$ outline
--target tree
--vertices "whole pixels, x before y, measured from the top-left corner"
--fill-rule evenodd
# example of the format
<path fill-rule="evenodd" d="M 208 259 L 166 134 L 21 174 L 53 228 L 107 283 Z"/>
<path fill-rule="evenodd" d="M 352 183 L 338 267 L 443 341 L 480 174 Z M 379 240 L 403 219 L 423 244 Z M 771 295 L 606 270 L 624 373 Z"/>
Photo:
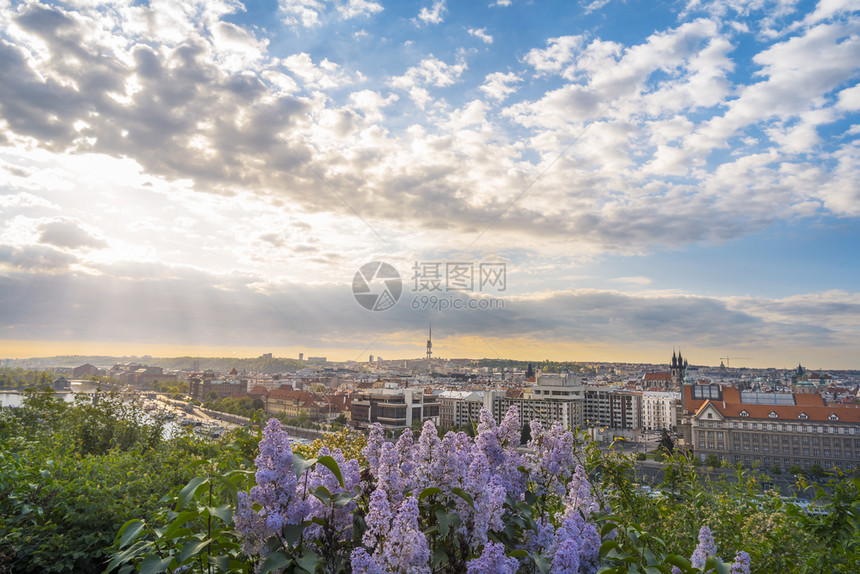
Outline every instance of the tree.
<path fill-rule="evenodd" d="M 709 467 L 716 468 L 720 468 L 721 462 L 719 456 L 715 454 L 708 454 L 705 459 L 705 465 Z"/>
<path fill-rule="evenodd" d="M 782 471 L 781 472 L 781 468 L 778 465 L 774 464 L 771 469 L 771 473 L 774 475 L 780 475 Z"/>
<path fill-rule="evenodd" d="M 534 368 L 532 363 L 529 363 L 526 372 L 526 378 L 531 378 L 535 376 Z"/>
<path fill-rule="evenodd" d="M 529 424 L 524 424 L 521 430 L 520 444 L 527 444 L 531 439 L 531 432 Z"/>
<path fill-rule="evenodd" d="M 664 451 L 667 455 L 671 455 L 673 452 L 675 447 L 673 438 L 668 431 L 665 429 L 663 429 L 661 437 L 657 447 Z"/>

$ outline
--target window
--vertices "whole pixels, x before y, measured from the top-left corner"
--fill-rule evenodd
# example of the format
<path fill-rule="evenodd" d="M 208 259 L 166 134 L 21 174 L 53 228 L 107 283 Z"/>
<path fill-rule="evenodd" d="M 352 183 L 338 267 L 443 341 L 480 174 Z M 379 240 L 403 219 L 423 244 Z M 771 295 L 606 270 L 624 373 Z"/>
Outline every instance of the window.
<path fill-rule="evenodd" d="M 804 420 L 808 419 L 808 415 L 805 412 L 801 412 L 798 416 L 798 418 Z"/>
<path fill-rule="evenodd" d="M 778 414 L 774 411 L 771 411 L 768 415 L 769 418 L 778 418 Z M 773 429 L 773 426 L 772 427 Z"/>
<path fill-rule="evenodd" d="M 749 415 L 749 413 L 745 410 L 743 410 L 738 414 L 742 417 L 748 417 Z"/>
<path fill-rule="evenodd" d="M 831 413 L 828 418 L 831 421 L 838 421 L 839 419 L 839 418 L 835 413 Z"/>

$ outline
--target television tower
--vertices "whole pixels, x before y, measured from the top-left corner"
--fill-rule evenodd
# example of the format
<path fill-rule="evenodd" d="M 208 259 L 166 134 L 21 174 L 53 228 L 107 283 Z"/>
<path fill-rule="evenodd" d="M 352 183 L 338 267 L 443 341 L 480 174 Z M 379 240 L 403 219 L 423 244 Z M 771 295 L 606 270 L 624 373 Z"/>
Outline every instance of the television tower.
<path fill-rule="evenodd" d="M 426 345 L 426 356 L 428 363 L 428 368 L 432 357 L 432 324 L 430 324 L 429 327 L 428 337 Z"/>

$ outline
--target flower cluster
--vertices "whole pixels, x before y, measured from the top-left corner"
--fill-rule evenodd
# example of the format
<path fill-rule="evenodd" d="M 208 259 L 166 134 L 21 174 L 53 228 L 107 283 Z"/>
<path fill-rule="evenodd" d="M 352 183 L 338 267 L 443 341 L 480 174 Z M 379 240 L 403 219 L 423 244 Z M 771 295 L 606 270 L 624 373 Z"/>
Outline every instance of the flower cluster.
<path fill-rule="evenodd" d="M 513 406 L 499 425 L 486 409 L 482 409 L 476 438 L 452 431 L 440 438 L 434 424 L 428 420 L 417 437 L 407 428 L 395 443 L 386 441 L 381 426 L 373 426 L 362 453 L 368 467 L 360 470 L 358 461 L 344 456 L 341 451 L 320 447 L 316 461 L 294 460 L 288 437 L 276 420 L 268 421 L 256 462 L 256 484 L 249 493 L 240 493 L 234 519 L 245 553 L 263 558 L 271 552 L 281 552 L 280 563 L 316 556 L 324 573 L 350 570 L 358 574 L 406 573 L 428 574 L 432 571 L 513 573 L 547 568 L 553 573 L 594 574 L 600 567 L 599 551 L 602 541 L 597 522 L 604 509 L 583 467 L 576 464 L 574 436 L 557 423 L 547 428 L 532 422 L 532 436 L 526 455 L 519 453 L 519 414 Z M 691 563 L 700 571 L 717 549 L 709 530 L 703 526 Z M 732 574 L 749 573 L 749 557 L 741 551 L 732 566 Z"/>

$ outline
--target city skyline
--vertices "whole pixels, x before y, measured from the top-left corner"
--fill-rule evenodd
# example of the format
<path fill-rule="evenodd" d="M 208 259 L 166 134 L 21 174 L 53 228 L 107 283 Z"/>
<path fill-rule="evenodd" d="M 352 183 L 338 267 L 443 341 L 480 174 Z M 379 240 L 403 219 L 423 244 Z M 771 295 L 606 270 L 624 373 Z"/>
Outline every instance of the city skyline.
<path fill-rule="evenodd" d="M 463 5 L 437 0 L 400 3 L 366 0 L 282 0 L 265 3 L 220 2 L 0 3 L 0 290 L 0 358 L 66 354 L 235 355 L 325 355 L 334 360 L 423 356 L 428 322 L 433 322 L 433 356 L 665 363 L 673 346 L 697 364 L 718 365 L 721 357 L 745 357 L 742 367 L 860 369 L 860 227 L 860 10 L 848 0 L 814 2 L 532 2 L 509 0 Z M 397 289 L 365 271 L 370 262 L 386 263 L 399 274 Z"/>

